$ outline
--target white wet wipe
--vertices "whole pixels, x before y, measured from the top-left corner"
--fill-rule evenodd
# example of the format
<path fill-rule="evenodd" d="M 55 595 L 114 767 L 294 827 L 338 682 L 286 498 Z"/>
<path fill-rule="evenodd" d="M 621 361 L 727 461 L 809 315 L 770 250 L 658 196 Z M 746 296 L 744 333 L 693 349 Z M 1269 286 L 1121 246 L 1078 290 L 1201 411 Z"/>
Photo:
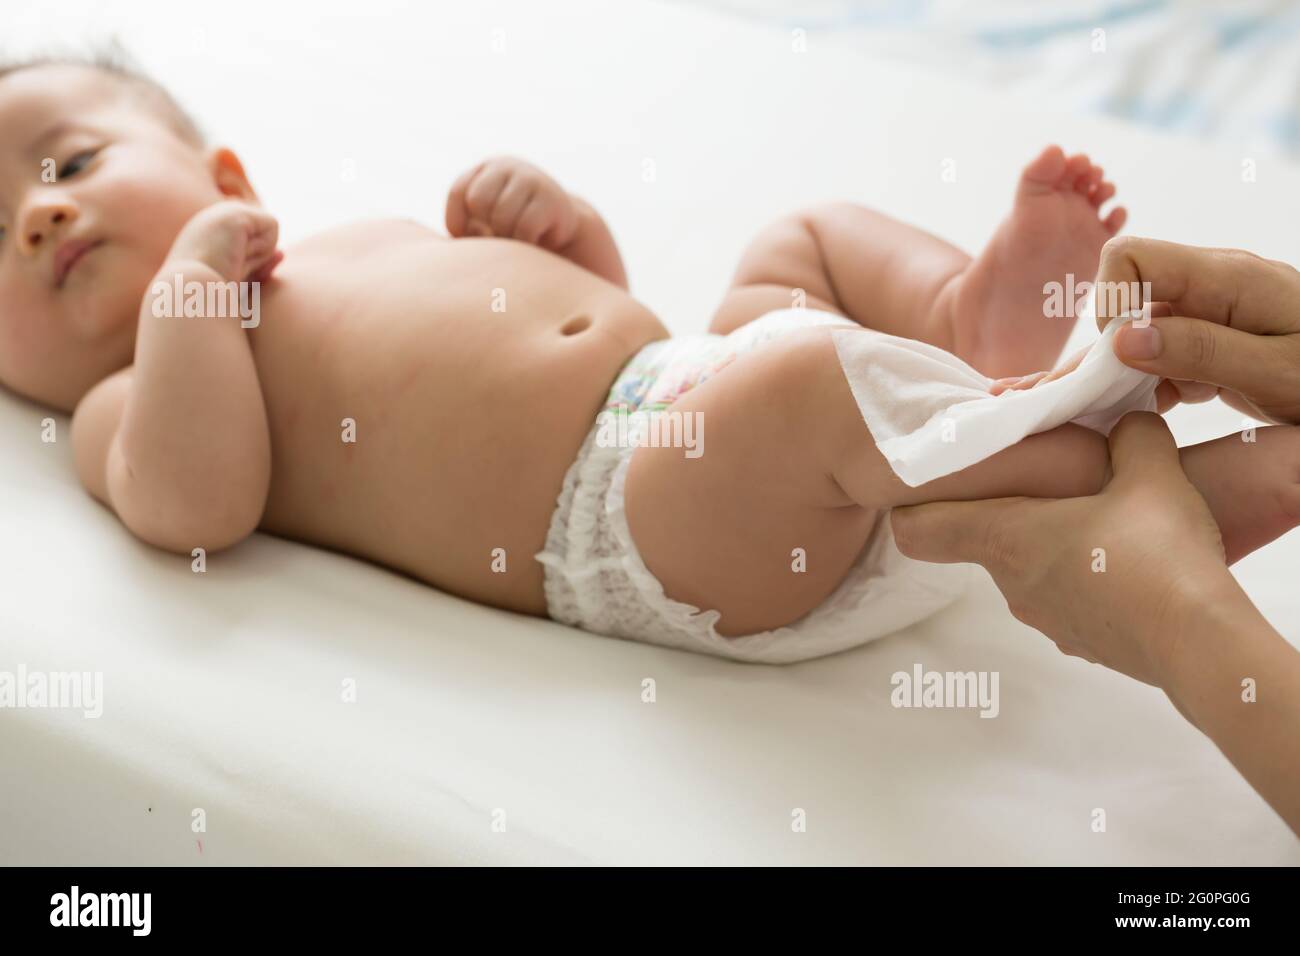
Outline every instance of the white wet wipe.
<path fill-rule="evenodd" d="M 928 344 L 871 331 L 839 330 L 832 333 L 839 360 L 869 431 L 894 472 L 913 488 L 980 462 L 1027 437 L 1071 421 L 1107 435 L 1122 416 L 1132 410 L 1155 411 L 1157 376 L 1126 367 L 1114 354 L 1112 344 L 1118 329 L 1135 318 L 1131 314 L 1113 318 L 1076 369 L 1060 378 L 1028 389 L 991 396 L 988 390 L 992 381 L 952 354 Z M 1080 314 L 1080 321 L 1091 321 L 1091 314 Z"/>

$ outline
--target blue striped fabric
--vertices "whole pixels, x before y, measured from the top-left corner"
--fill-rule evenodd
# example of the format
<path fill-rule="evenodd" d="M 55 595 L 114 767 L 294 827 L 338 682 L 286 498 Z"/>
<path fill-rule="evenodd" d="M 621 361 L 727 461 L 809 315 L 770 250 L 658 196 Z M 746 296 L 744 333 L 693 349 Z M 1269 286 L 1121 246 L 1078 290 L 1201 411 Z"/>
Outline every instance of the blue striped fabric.
<path fill-rule="evenodd" d="M 1020 85 L 1046 91 L 1068 108 L 1096 112 L 1233 145 L 1248 155 L 1261 149 L 1300 157 L 1300 0 L 1237 0 L 1231 3 L 1200 0 L 866 0 L 700 0 L 707 6 L 790 30 L 803 29 L 812 43 L 822 36 L 872 53 L 1003 86 Z"/>

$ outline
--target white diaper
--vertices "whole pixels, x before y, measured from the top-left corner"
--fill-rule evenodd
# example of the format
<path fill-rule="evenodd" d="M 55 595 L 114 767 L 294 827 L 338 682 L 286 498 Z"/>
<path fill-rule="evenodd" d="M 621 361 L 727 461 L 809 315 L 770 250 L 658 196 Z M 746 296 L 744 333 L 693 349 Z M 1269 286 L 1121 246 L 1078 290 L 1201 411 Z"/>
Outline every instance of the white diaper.
<path fill-rule="evenodd" d="M 598 442 L 602 422 L 596 421 L 566 475 L 550 525 L 545 547 L 535 558 L 543 563 L 548 613 L 555 620 L 595 633 L 754 662 L 785 663 L 818 657 L 851 648 L 895 632 L 940 610 L 959 595 L 970 575 L 970 566 L 927 564 L 908 559 L 896 549 L 886 512 L 882 512 L 857 561 L 835 592 L 817 608 L 789 626 L 737 638 L 725 638 L 715 631 L 720 612 L 700 609 L 670 598 L 643 562 L 630 533 L 624 511 L 624 482 L 634 446 Z M 771 313 L 726 335 L 695 335 L 650 343 L 625 366 L 611 390 L 606 408 L 658 412 L 742 354 L 795 329 L 832 325 L 866 334 L 852 321 L 821 311 L 801 309 Z"/>

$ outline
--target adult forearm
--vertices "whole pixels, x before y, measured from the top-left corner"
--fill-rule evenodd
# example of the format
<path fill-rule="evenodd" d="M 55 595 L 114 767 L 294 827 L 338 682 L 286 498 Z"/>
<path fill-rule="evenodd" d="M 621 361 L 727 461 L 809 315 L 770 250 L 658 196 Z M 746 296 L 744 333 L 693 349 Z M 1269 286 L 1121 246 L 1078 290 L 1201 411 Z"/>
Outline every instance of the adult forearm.
<path fill-rule="evenodd" d="M 1200 601 L 1195 613 L 1188 615 L 1166 670 L 1165 690 L 1180 712 L 1211 739 L 1244 777 L 1296 832 L 1300 835 L 1300 654 L 1270 625 L 1239 588 L 1233 588 L 1212 600 Z"/>

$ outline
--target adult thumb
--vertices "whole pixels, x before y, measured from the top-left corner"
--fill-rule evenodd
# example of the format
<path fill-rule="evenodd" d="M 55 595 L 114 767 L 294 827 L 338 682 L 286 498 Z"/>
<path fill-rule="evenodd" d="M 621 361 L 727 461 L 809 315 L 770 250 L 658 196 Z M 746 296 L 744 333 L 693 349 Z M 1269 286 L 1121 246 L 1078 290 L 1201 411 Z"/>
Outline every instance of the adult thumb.
<path fill-rule="evenodd" d="M 1004 536 L 994 532 L 1011 526 L 1009 519 L 1013 513 L 1031 505 L 1031 500 L 1024 498 L 1004 498 L 976 501 L 944 501 L 893 508 L 890 517 L 896 545 L 905 556 L 917 560 L 935 563 L 952 563 L 969 562 L 989 566 L 1003 563 L 1011 556 L 1005 553 L 1008 545 Z"/>
<path fill-rule="evenodd" d="M 1250 333 L 1201 319 L 1175 316 L 1153 320 L 1144 328 L 1128 325 L 1118 331 L 1114 343 L 1115 355 L 1127 365 L 1169 379 L 1206 383 L 1248 393 L 1276 368 L 1278 374 L 1288 370 L 1277 368 L 1285 358 L 1277 346 L 1276 337 Z"/>
<path fill-rule="evenodd" d="M 1134 482 L 1155 483 L 1172 480 L 1182 484 L 1187 482 L 1175 440 L 1164 419 L 1157 413 L 1134 411 L 1126 414 L 1110 432 L 1109 445 L 1113 482 L 1130 483 Z"/>

